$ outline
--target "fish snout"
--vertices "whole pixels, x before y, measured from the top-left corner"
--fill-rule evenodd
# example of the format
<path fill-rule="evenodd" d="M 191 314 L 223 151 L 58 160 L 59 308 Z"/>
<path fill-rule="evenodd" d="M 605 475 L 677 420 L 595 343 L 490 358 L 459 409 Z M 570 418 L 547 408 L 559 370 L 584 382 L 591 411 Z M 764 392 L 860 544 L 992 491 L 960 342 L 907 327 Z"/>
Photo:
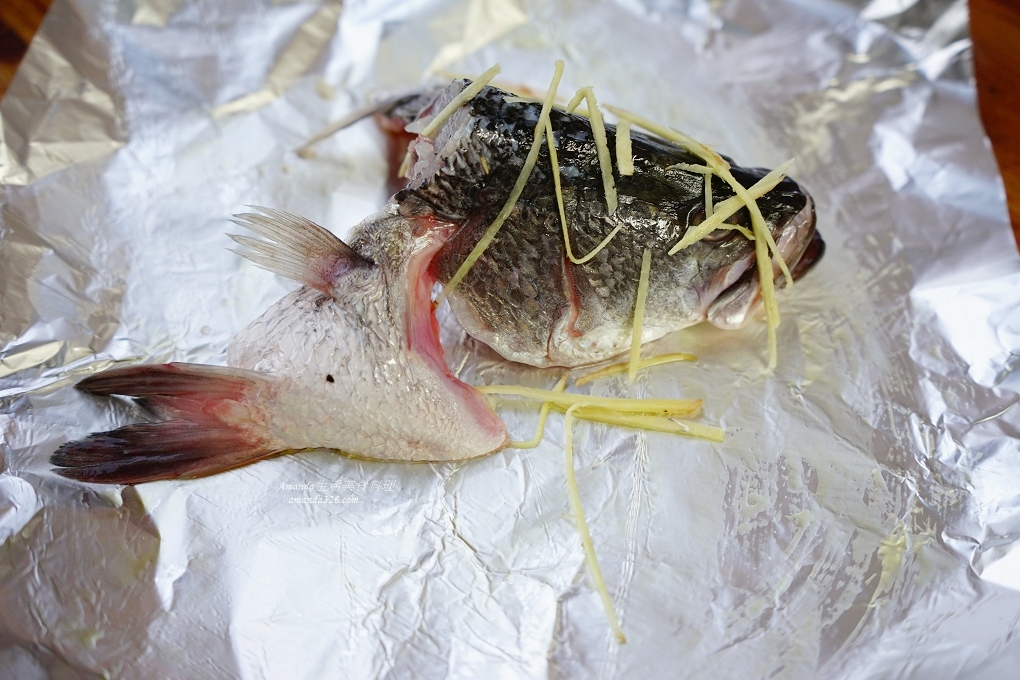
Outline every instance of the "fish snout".
<path fill-rule="evenodd" d="M 816 227 L 816 211 L 813 199 L 793 179 L 785 178 L 773 190 L 757 201 L 775 240 L 778 254 L 786 265 L 794 282 L 802 277 L 819 262 L 825 251 L 825 244 Z M 747 268 L 739 279 L 720 294 L 707 310 L 706 319 L 718 328 L 731 329 L 743 326 L 762 299 L 758 268 L 752 266 Z M 734 176 L 747 188 L 768 172 L 762 169 L 734 169 Z M 774 255 L 772 261 L 773 276 L 778 288 L 786 285 L 786 279 Z"/>

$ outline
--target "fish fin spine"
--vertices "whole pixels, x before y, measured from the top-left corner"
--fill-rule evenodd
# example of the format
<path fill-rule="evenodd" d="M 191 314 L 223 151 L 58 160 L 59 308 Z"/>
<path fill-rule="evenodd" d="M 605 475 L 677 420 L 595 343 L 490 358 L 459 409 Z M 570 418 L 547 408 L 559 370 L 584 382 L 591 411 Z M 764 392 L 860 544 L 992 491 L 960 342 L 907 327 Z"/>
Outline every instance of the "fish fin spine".
<path fill-rule="evenodd" d="M 336 281 L 355 269 L 372 267 L 375 263 L 359 254 L 328 230 L 307 219 L 274 209 L 252 206 L 258 212 L 235 215 L 232 222 L 256 233 L 261 238 L 232 234 L 228 236 L 243 248 L 233 251 L 261 267 L 331 295 Z"/>

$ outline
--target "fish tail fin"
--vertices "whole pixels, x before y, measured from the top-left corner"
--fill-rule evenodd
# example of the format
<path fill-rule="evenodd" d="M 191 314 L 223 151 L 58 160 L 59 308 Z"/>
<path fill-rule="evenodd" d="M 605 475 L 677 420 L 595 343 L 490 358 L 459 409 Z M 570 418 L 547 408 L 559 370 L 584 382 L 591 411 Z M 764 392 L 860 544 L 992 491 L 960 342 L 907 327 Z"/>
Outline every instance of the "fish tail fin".
<path fill-rule="evenodd" d="M 169 420 L 161 422 L 130 425 L 111 431 L 91 434 L 83 439 L 63 444 L 50 458 L 62 476 L 81 481 L 130 484 L 167 479 L 200 477 L 228 470 L 280 453 L 283 447 L 273 442 L 267 431 L 252 419 L 252 400 L 267 381 L 255 372 L 185 364 L 164 364 L 112 369 L 83 380 L 77 387 L 92 394 L 136 396 Z"/>
<path fill-rule="evenodd" d="M 253 206 L 259 213 L 248 213 L 234 216 L 233 222 L 258 234 L 261 238 L 229 234 L 230 238 L 246 249 L 233 251 L 259 266 L 331 295 L 334 283 L 345 274 L 354 269 L 374 266 L 372 261 L 360 255 L 328 230 L 304 218 L 281 211 Z"/>
<path fill-rule="evenodd" d="M 184 420 L 172 420 L 163 422 L 131 425 L 111 431 L 92 434 L 83 439 L 63 444 L 51 457 L 51 463 L 56 466 L 58 474 L 68 478 L 86 482 L 132 484 L 168 479 L 201 477 L 233 469 L 271 456 L 279 452 L 251 440 L 238 430 L 227 427 L 212 428 Z"/>

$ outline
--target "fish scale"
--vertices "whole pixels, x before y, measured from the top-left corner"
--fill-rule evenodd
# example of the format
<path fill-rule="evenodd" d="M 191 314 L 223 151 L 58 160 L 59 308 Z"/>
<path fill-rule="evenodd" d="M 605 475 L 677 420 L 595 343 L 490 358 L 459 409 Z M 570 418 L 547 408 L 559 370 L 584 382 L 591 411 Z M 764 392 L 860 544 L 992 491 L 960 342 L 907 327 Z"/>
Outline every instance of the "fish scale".
<path fill-rule="evenodd" d="M 500 232 L 461 285 L 476 299 L 485 302 L 474 307 L 477 323 L 499 328 L 522 347 L 528 348 L 547 345 L 552 326 L 569 311 L 570 293 L 561 267 L 553 268 L 553 275 L 542 274 L 549 265 L 548 253 L 557 246 L 556 223 L 538 221 L 532 209 L 523 208 L 513 212 L 507 220 L 505 229 Z M 508 282 L 500 295 L 492 295 L 493 281 Z M 466 230 L 454 238 L 470 239 L 475 235 Z M 453 265 L 453 260 L 444 260 L 448 265 Z"/>

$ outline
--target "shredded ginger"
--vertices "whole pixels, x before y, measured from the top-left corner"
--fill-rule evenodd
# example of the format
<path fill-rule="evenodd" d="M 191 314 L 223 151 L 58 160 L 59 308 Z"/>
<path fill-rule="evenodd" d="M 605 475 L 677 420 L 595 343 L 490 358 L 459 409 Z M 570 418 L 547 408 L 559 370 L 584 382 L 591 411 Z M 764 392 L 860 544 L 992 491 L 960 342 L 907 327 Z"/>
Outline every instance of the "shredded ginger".
<path fill-rule="evenodd" d="M 556 146 L 551 122 L 547 119 L 546 123 L 547 133 L 547 143 L 554 186 L 566 253 L 570 261 L 575 264 L 583 264 L 591 260 L 604 248 L 608 245 L 624 226 L 624 222 L 619 222 L 615 228 L 594 248 L 587 254 L 579 258 L 573 252 L 570 241 L 569 230 L 565 212 Z"/>
<path fill-rule="evenodd" d="M 642 328 L 649 281 L 651 258 L 651 249 L 646 248 L 643 253 L 635 304 L 635 308 L 632 329 L 632 338 L 630 352 L 630 358 L 628 366 L 628 377 L 631 382 L 635 381 L 640 362 L 640 355 Z"/>
<path fill-rule="evenodd" d="M 572 422 L 573 413 L 581 405 L 575 404 L 566 411 L 564 418 L 564 446 L 566 482 L 572 513 L 581 541 L 590 575 L 596 590 L 600 596 L 611 628 L 618 643 L 623 645 L 627 640 L 618 621 L 613 602 L 606 585 L 597 559 L 585 516 L 579 489 L 577 483 L 573 459 Z"/>
<path fill-rule="evenodd" d="M 548 404 L 555 410 L 564 412 L 576 406 L 574 413 L 576 418 L 607 424 L 695 437 L 719 442 L 723 441 L 724 431 L 718 427 L 678 420 L 681 416 L 692 416 L 700 411 L 702 400 L 688 399 L 639 399 L 603 397 L 561 392 L 558 385 L 554 391 L 513 385 L 487 385 L 475 387 L 484 394 L 518 396 Z"/>
<path fill-rule="evenodd" d="M 604 190 L 607 207 L 607 214 L 612 215 L 617 210 L 618 200 L 612 170 L 612 165 L 603 118 L 598 108 L 593 90 L 590 86 L 581 88 L 568 105 L 566 109 L 568 113 L 574 112 L 582 97 L 586 102 L 598 159 L 603 180 Z"/>
<path fill-rule="evenodd" d="M 587 374 L 575 380 L 574 385 L 579 387 L 600 378 L 627 373 L 630 367 L 629 362 L 620 362 Z M 676 362 L 692 362 L 697 360 L 694 355 L 686 353 L 671 353 L 639 360 L 638 370 L 650 367 Z"/>
<path fill-rule="evenodd" d="M 712 168 L 706 165 L 691 164 L 685 163 L 679 163 L 666 167 L 666 169 L 679 169 L 691 172 L 704 174 L 705 173 L 712 173 Z"/>
<path fill-rule="evenodd" d="M 737 225 L 728 225 L 724 221 L 745 206 L 743 202 L 739 196 L 734 196 L 717 204 L 711 216 L 707 217 L 701 224 L 691 227 L 680 241 L 672 247 L 668 254 L 672 255 L 698 241 L 716 229 L 729 227 L 737 228 L 743 232 L 747 231 Z M 747 190 L 751 197 L 757 199 L 770 191 L 785 178 L 785 173 L 793 163 L 792 159 L 773 170 Z M 752 238 L 754 234 L 745 234 Z"/>
<path fill-rule="evenodd" d="M 720 443 L 724 441 L 725 433 L 722 428 L 670 417 L 623 413 L 595 406 L 579 405 L 573 414 L 576 418 L 604 424 L 630 428 L 692 437 Z M 565 412 L 563 406 L 553 405 L 554 410 Z"/>
<path fill-rule="evenodd" d="M 632 176 L 634 173 L 634 169 L 630 131 L 631 126 L 629 121 L 624 120 L 617 124 L 616 141 L 617 168 L 621 176 Z"/>
<path fill-rule="evenodd" d="M 536 448 L 544 438 L 545 428 L 548 416 L 552 406 L 551 402 L 545 401 L 542 405 L 540 410 L 539 419 L 535 434 L 532 439 L 521 441 L 511 441 L 508 447 L 516 449 L 527 449 Z M 567 382 L 567 374 L 564 374 L 553 389 L 554 392 L 563 392 Z"/>
<path fill-rule="evenodd" d="M 682 416 L 694 414 L 701 408 L 702 399 L 639 399 L 591 396 L 546 390 L 516 385 L 482 385 L 475 388 L 481 393 L 520 397 L 540 401 L 549 401 L 554 407 L 560 405 L 568 407 L 577 404 L 602 407 L 616 412 L 649 415 L 672 416 Z"/>
<path fill-rule="evenodd" d="M 704 173 L 705 214 L 707 219 L 712 216 L 714 211 L 713 203 L 712 184 L 712 177 L 714 173 L 710 171 Z"/>

